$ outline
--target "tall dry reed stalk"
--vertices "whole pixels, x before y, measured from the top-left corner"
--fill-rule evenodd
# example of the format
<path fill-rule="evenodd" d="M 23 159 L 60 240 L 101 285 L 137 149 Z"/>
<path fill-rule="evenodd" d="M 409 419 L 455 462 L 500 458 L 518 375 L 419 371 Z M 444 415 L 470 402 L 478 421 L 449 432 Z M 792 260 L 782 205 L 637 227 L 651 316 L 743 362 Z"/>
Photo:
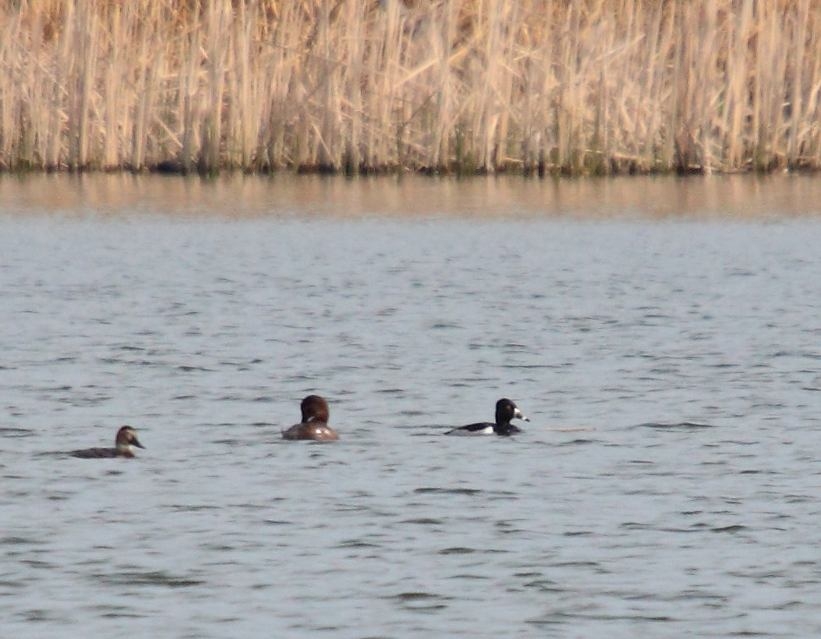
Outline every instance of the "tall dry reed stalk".
<path fill-rule="evenodd" d="M 260 172 L 280 168 L 355 172 L 405 169 L 470 173 L 506 170 L 576 174 L 663 171 L 720 171 L 821 168 L 821 0 L 517 0 L 129 0 L 16 0 L 0 6 L 0 169 L 161 169 L 212 172 L 227 167 Z"/>

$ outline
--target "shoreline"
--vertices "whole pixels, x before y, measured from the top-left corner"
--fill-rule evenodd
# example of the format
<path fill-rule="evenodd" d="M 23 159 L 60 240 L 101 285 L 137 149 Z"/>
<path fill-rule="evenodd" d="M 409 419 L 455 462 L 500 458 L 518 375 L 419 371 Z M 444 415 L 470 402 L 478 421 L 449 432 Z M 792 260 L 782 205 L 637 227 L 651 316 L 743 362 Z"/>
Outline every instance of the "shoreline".
<path fill-rule="evenodd" d="M 575 180 L 584 179 L 647 177 L 679 177 L 741 176 L 814 175 L 821 174 L 821 166 L 803 162 L 794 167 L 779 165 L 764 169 L 750 167 L 731 170 L 718 170 L 697 166 L 675 169 L 664 169 L 612 171 L 604 173 L 580 172 L 576 173 L 557 166 L 524 169 L 520 167 L 504 167 L 493 170 L 459 167 L 423 168 L 399 167 L 380 168 L 360 167 L 354 171 L 348 167 L 336 168 L 332 166 L 308 166 L 255 169 L 232 166 L 198 169 L 187 169 L 177 162 L 161 162 L 154 165 L 147 165 L 138 169 L 128 166 L 103 168 L 91 167 L 79 168 L 67 166 L 41 168 L 37 167 L 11 168 L 0 166 L 0 176 L 53 175 L 118 175 L 214 178 L 237 175 L 266 177 L 283 176 L 317 176 L 349 178 L 392 178 L 403 177 L 476 179 L 502 177 L 516 177 L 532 180 L 563 179 Z"/>

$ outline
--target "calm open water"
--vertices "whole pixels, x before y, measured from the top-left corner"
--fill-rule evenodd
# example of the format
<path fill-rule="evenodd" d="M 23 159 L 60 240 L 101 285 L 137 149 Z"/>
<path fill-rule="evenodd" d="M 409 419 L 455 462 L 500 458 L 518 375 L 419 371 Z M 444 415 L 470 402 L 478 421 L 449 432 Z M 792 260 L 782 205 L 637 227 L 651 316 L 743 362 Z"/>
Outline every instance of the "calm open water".
<path fill-rule="evenodd" d="M 821 634 L 821 182 L 812 177 L 583 180 L 574 181 L 274 178 L 196 179 L 119 176 L 0 177 L 0 634 L 4 637 L 411 637 L 812 637 Z M 278 432 L 298 420 L 300 398 L 314 392 L 328 396 L 339 444 L 283 442 Z M 532 420 L 516 438 L 447 438 L 446 428 L 491 418 L 496 399 L 512 397 Z M 76 460 L 59 452 L 111 443 L 122 423 L 134 424 L 145 447 L 136 460 Z"/>

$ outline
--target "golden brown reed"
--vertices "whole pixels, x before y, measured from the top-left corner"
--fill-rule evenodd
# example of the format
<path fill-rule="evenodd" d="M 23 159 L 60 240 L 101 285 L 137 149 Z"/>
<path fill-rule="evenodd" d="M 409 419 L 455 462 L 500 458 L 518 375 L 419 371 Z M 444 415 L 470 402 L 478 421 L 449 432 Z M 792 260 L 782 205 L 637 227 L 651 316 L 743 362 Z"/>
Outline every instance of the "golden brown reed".
<path fill-rule="evenodd" d="M 821 0 L 277 0 L 14 0 L 0 5 L 0 169 L 162 169 L 210 173 L 227 167 L 260 172 L 280 168 L 357 172 L 407 169 L 466 173 L 516 170 L 531 173 L 601 174 L 660 171 L 699 172 L 821 167 Z"/>

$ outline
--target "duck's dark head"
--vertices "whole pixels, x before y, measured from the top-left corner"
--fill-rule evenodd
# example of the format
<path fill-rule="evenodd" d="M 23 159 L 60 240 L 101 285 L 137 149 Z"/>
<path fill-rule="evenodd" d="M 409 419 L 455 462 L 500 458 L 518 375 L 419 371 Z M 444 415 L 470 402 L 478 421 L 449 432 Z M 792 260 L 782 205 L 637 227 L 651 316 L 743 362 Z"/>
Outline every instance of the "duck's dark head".
<path fill-rule="evenodd" d="M 521 419 L 525 421 L 529 421 L 529 418 L 524 415 L 512 400 L 505 398 L 503 398 L 497 401 L 495 414 L 496 424 L 509 424 L 510 421 L 515 418 Z"/>
<path fill-rule="evenodd" d="M 329 408 L 325 399 L 317 395 L 309 395 L 302 400 L 301 405 L 302 422 L 306 423 L 310 421 L 318 421 L 326 423 L 329 421 Z"/>

